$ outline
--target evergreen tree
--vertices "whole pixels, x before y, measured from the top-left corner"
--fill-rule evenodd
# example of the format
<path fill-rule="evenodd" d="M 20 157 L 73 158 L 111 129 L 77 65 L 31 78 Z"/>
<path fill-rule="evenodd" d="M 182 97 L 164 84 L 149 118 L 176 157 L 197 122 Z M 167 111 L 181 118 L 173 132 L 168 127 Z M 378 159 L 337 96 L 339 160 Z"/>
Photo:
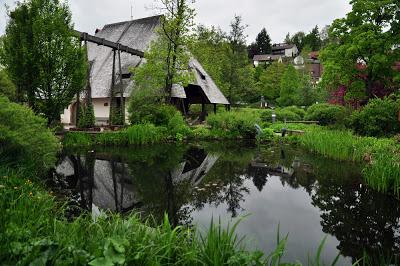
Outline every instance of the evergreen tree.
<path fill-rule="evenodd" d="M 236 15 L 231 23 L 231 30 L 228 36 L 229 43 L 229 47 L 230 47 L 228 56 L 229 60 L 229 64 L 226 69 L 226 73 L 227 81 L 229 85 L 228 98 L 231 103 L 235 103 L 235 102 L 240 100 L 240 94 L 245 90 L 249 90 L 252 86 L 252 84 L 248 84 L 249 79 L 246 77 L 250 77 L 252 75 L 247 75 L 248 72 L 242 69 L 248 69 L 248 59 L 246 47 L 246 40 L 245 29 L 248 27 L 244 25 L 243 26 L 242 17 Z"/>
<path fill-rule="evenodd" d="M 256 40 L 257 50 L 258 54 L 270 54 L 271 52 L 272 47 L 271 46 L 271 41 L 270 37 L 267 32 L 265 28 L 263 28 L 256 38 Z"/>
<path fill-rule="evenodd" d="M 280 96 L 277 100 L 277 101 L 280 106 L 284 106 L 301 105 L 301 101 L 302 101 L 300 94 L 301 86 L 301 81 L 299 75 L 293 65 L 288 65 L 282 77 L 280 84 Z"/>
<path fill-rule="evenodd" d="M 305 38 L 304 46 L 308 46 L 310 47 L 312 51 L 318 51 L 321 49 L 321 45 L 322 43 L 319 31 L 318 26 L 315 26 L 312 30 Z"/>

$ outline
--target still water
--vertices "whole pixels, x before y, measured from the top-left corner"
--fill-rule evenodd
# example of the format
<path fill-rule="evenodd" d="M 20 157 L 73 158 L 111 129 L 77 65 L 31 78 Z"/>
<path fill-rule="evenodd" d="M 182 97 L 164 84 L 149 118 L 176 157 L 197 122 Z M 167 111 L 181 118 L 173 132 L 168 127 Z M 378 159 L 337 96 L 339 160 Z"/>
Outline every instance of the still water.
<path fill-rule="evenodd" d="M 326 263 L 331 263 L 340 251 L 342 255 L 338 265 L 349 265 L 363 255 L 364 249 L 373 256 L 400 254 L 400 204 L 396 199 L 374 192 L 363 184 L 360 171 L 357 165 L 329 160 L 286 145 L 258 146 L 252 143 L 223 143 L 167 144 L 133 148 L 99 148 L 94 151 L 66 152 L 60 161 L 57 171 L 56 185 L 74 200 L 77 214 L 83 207 L 97 216 L 102 209 L 125 213 L 134 211 L 153 216 L 157 221 L 161 221 L 165 212 L 174 225 L 196 225 L 205 230 L 213 219 L 226 225 L 246 216 L 238 227 L 237 234 L 247 237 L 249 248 L 260 248 L 268 254 L 275 248 L 278 226 L 282 237 L 289 235 L 284 261 L 293 262 L 297 260 L 306 264 L 309 256 L 313 257 L 322 239 L 327 236 L 323 257 Z"/>

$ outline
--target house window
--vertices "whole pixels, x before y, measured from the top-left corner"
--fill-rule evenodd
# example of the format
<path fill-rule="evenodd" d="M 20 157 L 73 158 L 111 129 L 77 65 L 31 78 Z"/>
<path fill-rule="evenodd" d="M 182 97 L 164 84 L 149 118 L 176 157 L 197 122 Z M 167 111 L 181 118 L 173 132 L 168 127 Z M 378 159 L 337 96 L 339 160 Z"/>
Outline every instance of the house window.
<path fill-rule="evenodd" d="M 122 79 L 130 79 L 132 75 L 132 73 L 123 73 L 122 75 Z"/>
<path fill-rule="evenodd" d="M 108 102 L 104 103 L 104 106 L 107 107 L 108 106 Z"/>

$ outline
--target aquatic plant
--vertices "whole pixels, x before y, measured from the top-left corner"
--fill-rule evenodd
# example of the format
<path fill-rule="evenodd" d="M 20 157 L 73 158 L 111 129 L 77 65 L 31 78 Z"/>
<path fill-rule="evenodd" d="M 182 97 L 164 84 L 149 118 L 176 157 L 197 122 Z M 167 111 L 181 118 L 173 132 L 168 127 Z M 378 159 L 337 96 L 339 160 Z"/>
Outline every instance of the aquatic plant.
<path fill-rule="evenodd" d="M 368 185 L 378 191 L 386 193 L 391 191 L 395 196 L 400 196 L 400 148 L 393 139 L 381 139 L 370 137 L 362 137 L 354 135 L 349 131 L 331 130 L 320 128 L 309 129 L 300 139 L 302 145 L 311 151 L 333 159 L 345 161 L 351 161 L 360 163 L 364 163 L 363 175 Z"/>
<path fill-rule="evenodd" d="M 81 132 L 67 132 L 64 136 L 63 143 L 64 147 L 72 148 L 79 147 L 87 147 L 93 145 L 93 137 L 89 134 Z"/>

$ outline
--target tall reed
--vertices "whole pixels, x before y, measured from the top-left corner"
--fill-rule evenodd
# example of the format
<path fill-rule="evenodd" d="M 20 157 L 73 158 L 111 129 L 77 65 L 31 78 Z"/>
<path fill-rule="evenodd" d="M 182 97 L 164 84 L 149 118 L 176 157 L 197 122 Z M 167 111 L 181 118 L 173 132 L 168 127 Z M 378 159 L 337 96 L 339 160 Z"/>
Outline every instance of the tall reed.
<path fill-rule="evenodd" d="M 364 163 L 363 175 L 367 184 L 378 191 L 386 193 L 391 192 L 400 198 L 400 148 L 393 139 L 381 139 L 370 137 L 362 137 L 353 135 L 350 131 L 329 130 L 322 128 L 310 128 L 301 138 L 301 144 L 311 151 L 333 159 L 344 161 L 351 161 L 360 163 Z"/>

